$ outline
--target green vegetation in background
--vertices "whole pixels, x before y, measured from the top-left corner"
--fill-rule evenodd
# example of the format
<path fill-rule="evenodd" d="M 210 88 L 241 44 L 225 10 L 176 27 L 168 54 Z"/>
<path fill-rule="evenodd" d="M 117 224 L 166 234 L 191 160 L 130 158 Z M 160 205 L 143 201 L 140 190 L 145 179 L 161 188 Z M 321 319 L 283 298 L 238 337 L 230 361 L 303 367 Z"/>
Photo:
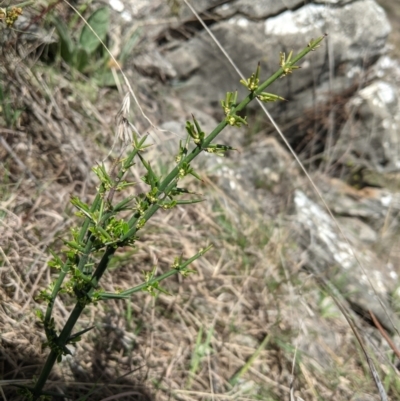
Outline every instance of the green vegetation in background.
<path fill-rule="evenodd" d="M 99 47 L 102 41 L 104 43 L 109 30 L 110 16 L 108 7 L 102 7 L 95 11 L 87 20 L 88 25 L 85 24 L 80 31 L 79 37 L 76 41 L 71 34 L 71 30 L 63 20 L 55 15 L 50 18 L 56 28 L 59 37 L 59 41 L 58 45 L 59 53 L 63 60 L 70 66 L 81 72 L 92 72 L 99 68 L 100 65 L 104 65 L 106 61 L 103 55 L 98 62 L 93 63 L 94 54 Z M 98 37 L 90 30 L 89 25 L 98 36 Z"/>
<path fill-rule="evenodd" d="M 68 24 L 56 15 L 50 17 L 50 23 L 54 25 L 59 37 L 59 42 L 55 45 L 51 45 L 49 49 L 56 48 L 56 52 L 71 68 L 94 78 L 98 85 L 103 86 L 111 86 L 115 85 L 115 77 L 111 71 L 112 65 L 108 54 L 101 45 L 107 42 L 110 23 L 110 14 L 109 7 L 101 7 L 92 13 L 76 36 L 71 34 L 76 28 L 77 22 L 75 13 Z M 125 41 L 118 58 L 118 61 L 122 66 L 131 54 L 140 37 L 140 30 L 136 28 Z M 83 12 L 87 10 L 87 4 L 78 11 Z"/>
<path fill-rule="evenodd" d="M 11 98 L 10 93 L 5 87 L 5 82 L 0 71 L 0 125 L 6 126 L 8 128 L 14 128 L 23 110 L 18 108 L 16 109 L 12 107 L 12 102 Z"/>

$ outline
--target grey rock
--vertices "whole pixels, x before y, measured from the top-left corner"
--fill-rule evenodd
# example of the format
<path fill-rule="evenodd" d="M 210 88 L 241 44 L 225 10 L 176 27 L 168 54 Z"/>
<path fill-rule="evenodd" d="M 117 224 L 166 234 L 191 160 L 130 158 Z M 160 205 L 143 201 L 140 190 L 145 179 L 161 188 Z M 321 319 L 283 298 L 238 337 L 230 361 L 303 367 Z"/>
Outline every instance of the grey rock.
<path fill-rule="evenodd" d="M 329 36 L 324 47 L 329 49 L 329 58 L 326 50 L 321 49 L 305 59 L 301 65 L 302 69 L 295 72 L 296 78 L 289 77 L 279 80 L 272 85 L 271 91 L 291 100 L 290 111 L 283 116 L 292 118 L 299 115 L 307 105 L 311 107 L 315 99 L 315 94 L 311 88 L 321 88 L 321 92 L 327 92 L 330 68 L 340 67 L 333 79 L 333 86 L 339 93 L 356 82 L 357 72 L 366 61 L 376 59 L 382 54 L 386 39 L 391 29 L 383 10 L 372 0 L 364 0 L 337 7 L 329 8 L 321 4 L 308 4 L 293 11 L 289 10 L 275 16 L 264 19 L 252 20 L 239 13 L 226 20 L 214 24 L 211 28 L 214 34 L 244 74 L 248 77 L 255 69 L 259 60 L 262 65 L 262 79 L 279 68 L 279 56 L 277 48 L 288 53 L 291 49 L 299 50 L 304 48 L 311 39 L 318 37 L 327 32 Z M 242 96 L 247 92 L 240 88 L 239 79 L 236 73 L 221 54 L 206 32 L 201 32 L 172 50 L 167 52 L 166 56 L 177 72 L 179 85 L 177 89 L 180 96 L 196 105 L 215 104 L 216 99 L 221 99 L 226 91 L 231 91 L 239 88 Z"/>
<path fill-rule="evenodd" d="M 304 0 L 288 0 L 284 2 L 273 0 L 260 0 L 256 1 L 252 0 L 238 0 L 229 2 L 217 8 L 215 11 L 218 15 L 224 18 L 231 17 L 238 13 L 250 19 L 257 20 L 264 19 L 268 17 L 276 15 L 284 11 L 289 10 L 304 4 Z"/>
<path fill-rule="evenodd" d="M 322 277 L 335 285 L 358 313 L 368 315 L 368 311 L 371 310 L 387 330 L 393 331 L 392 319 L 395 315 L 388 302 L 388 294 L 395 288 L 395 279 L 399 277 L 392 267 L 386 265 L 369 249 L 365 247 L 359 239 L 355 237 L 353 229 L 349 236 L 345 229 L 350 225 L 343 225 L 342 229 L 348 239 L 352 239 L 351 243 L 343 239 L 329 215 L 316 203 L 309 198 L 302 192 L 298 190 L 295 193 L 294 201 L 296 208 L 296 221 L 300 226 L 297 232 L 302 234 L 297 237 L 300 245 L 306 250 L 307 256 L 305 264 L 315 274 Z M 361 269 L 353 252 L 354 251 L 362 266 Z M 378 295 L 380 300 L 376 300 Z"/>
<path fill-rule="evenodd" d="M 344 5 L 355 1 L 353 0 L 314 0 L 314 3 L 328 5 Z"/>
<path fill-rule="evenodd" d="M 177 74 L 175 70 L 170 62 L 164 58 L 158 50 L 154 49 L 153 51 L 148 51 L 145 53 L 136 56 L 133 61 L 134 66 L 144 75 L 157 76 L 164 82 L 167 78 L 174 78 Z"/>
<path fill-rule="evenodd" d="M 274 219 L 283 212 L 294 210 L 292 239 L 305 253 L 305 265 L 315 274 L 320 275 L 337 287 L 356 312 L 367 315 L 370 309 L 387 330 L 393 331 L 392 321 L 395 315 L 389 303 L 389 295 L 396 289 L 398 273 L 392 264 L 385 261 L 374 249 L 374 245 L 380 243 L 380 236 L 376 230 L 382 226 L 390 208 L 400 207 L 399 199 L 395 201 L 396 194 L 391 194 L 386 190 L 377 190 L 373 192 L 357 191 L 350 187 L 345 188 L 332 181 L 317 180 L 317 184 L 323 193 L 330 208 L 339 215 L 339 223 L 349 242 L 344 239 L 331 218 L 325 210 L 300 190 L 295 190 L 294 182 L 299 182 L 299 174 L 290 157 L 277 141 L 270 137 L 252 146 L 238 157 L 234 156 L 230 159 L 219 159 L 219 165 L 209 164 L 213 170 L 208 174 L 216 177 L 218 187 L 244 212 L 251 216 L 262 216 Z M 377 301 L 375 292 L 371 288 L 371 281 L 386 310 L 382 310 L 381 303 Z M 362 265 L 361 270 L 353 251 Z M 215 163 L 217 159 L 213 157 L 209 160 Z M 387 200 L 391 196 L 392 206 Z M 294 198 L 287 195 L 294 192 Z"/>
<path fill-rule="evenodd" d="M 226 3 L 226 0 L 196 0 L 194 3 L 192 0 L 191 4 L 198 13 L 202 13 L 216 7 L 220 6 L 221 4 Z M 179 12 L 180 19 L 186 20 L 187 19 L 192 19 L 194 18 L 193 14 L 189 8 L 185 5 L 183 3 L 180 9 L 180 14 Z"/>
<path fill-rule="evenodd" d="M 359 159 L 368 160 L 368 167 L 378 171 L 395 171 L 400 169 L 400 125 L 399 92 L 398 87 L 387 81 L 379 80 L 362 89 L 348 102 L 347 106 L 349 118 L 342 132 L 336 148 L 336 154 L 343 154 L 345 150 L 350 154 L 355 152 L 359 155 Z M 352 162 L 357 163 L 357 160 L 353 157 Z"/>
<path fill-rule="evenodd" d="M 218 187 L 244 211 L 251 216 L 260 216 L 274 218 L 283 210 L 287 209 L 290 199 L 285 199 L 288 189 L 292 187 L 291 182 L 296 179 L 298 172 L 293 166 L 290 156 L 274 138 L 267 138 L 250 147 L 245 151 L 226 160 L 212 157 L 209 165 L 218 179 Z M 218 161 L 220 166 L 214 165 Z"/>
<path fill-rule="evenodd" d="M 352 241 L 358 240 L 366 244 L 374 244 L 379 239 L 377 232 L 371 228 L 371 227 L 360 219 L 351 217 L 338 217 L 337 219 L 340 225 L 345 228 L 346 233 L 348 238 Z"/>

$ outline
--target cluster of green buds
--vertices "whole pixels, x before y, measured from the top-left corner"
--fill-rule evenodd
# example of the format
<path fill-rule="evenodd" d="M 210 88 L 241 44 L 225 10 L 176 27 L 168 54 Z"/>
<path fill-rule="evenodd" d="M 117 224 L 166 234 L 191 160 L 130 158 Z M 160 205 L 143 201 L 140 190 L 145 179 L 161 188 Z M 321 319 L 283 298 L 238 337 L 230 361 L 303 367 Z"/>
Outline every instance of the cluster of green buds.
<path fill-rule="evenodd" d="M 159 281 L 155 281 L 157 266 L 154 266 L 151 272 L 144 271 L 142 272 L 144 277 L 145 286 L 144 286 L 143 290 L 149 293 L 150 295 L 154 296 L 158 293 L 163 293 L 167 295 L 171 295 L 168 292 L 161 287 Z"/>
<path fill-rule="evenodd" d="M 5 21 L 8 27 L 12 27 L 23 11 L 21 7 L 13 7 L 9 8 L 0 8 L 0 21 Z"/>
<path fill-rule="evenodd" d="M 260 68 L 260 63 L 259 61 L 256 71 L 246 80 L 240 80 L 240 83 L 246 87 L 249 91 L 253 93 L 257 91 L 259 87 L 259 77 L 261 66 Z M 265 102 L 273 102 L 279 100 L 285 100 L 284 98 L 277 95 L 266 92 L 262 92 L 259 94 L 257 94 L 257 97 L 260 101 Z"/>
<path fill-rule="evenodd" d="M 205 152 L 217 155 L 218 156 L 224 156 L 227 151 L 235 149 L 227 145 L 217 144 L 209 144 L 206 146 L 202 147 L 205 136 L 204 132 L 201 128 L 198 122 L 192 114 L 194 124 L 189 121 L 186 122 L 186 130 L 191 138 L 196 145 L 202 148 Z M 234 106 L 236 101 L 236 97 L 232 98 L 233 94 L 231 92 L 227 97 L 225 101 L 221 101 L 225 110 L 231 110 Z M 180 155 L 175 159 L 179 162 L 181 159 L 182 155 L 187 148 L 180 145 Z M 184 177 L 187 173 L 184 169 L 184 164 L 183 164 L 180 171 L 180 178 Z M 244 121 L 244 120 L 237 116 L 239 118 Z M 191 175 L 193 173 L 190 171 Z M 229 116 L 233 117 L 234 115 Z"/>
<path fill-rule="evenodd" d="M 189 121 L 186 122 L 186 124 L 185 128 L 189 135 L 193 140 L 193 141 L 197 146 L 201 146 L 205 137 L 205 134 L 202 130 L 198 122 L 192 114 L 193 122 L 195 123 L 193 124 Z"/>
<path fill-rule="evenodd" d="M 226 95 L 225 100 L 221 100 L 221 105 L 223 109 L 224 113 L 226 117 L 225 120 L 229 125 L 234 126 L 241 127 L 243 123 L 244 124 L 247 125 L 246 117 L 243 118 L 237 115 L 234 111 L 234 109 L 237 105 L 237 91 L 233 92 L 227 92 Z"/>
<path fill-rule="evenodd" d="M 186 157 L 187 153 L 188 153 L 188 149 L 189 137 L 188 137 L 183 145 L 182 141 L 179 142 L 179 150 L 177 155 L 175 158 L 175 162 L 179 164 L 184 157 Z"/>
<path fill-rule="evenodd" d="M 171 267 L 171 268 L 176 270 L 180 272 L 183 277 L 187 277 L 189 275 L 193 273 L 196 273 L 196 271 L 189 269 L 187 266 L 183 267 L 181 266 L 185 263 L 184 262 L 182 255 L 179 256 L 174 258 L 174 261 Z M 201 253 L 205 250 L 201 249 L 200 250 L 199 252 Z"/>
<path fill-rule="evenodd" d="M 52 318 L 47 322 L 45 321 L 45 317 L 42 311 L 36 309 L 36 315 L 44 326 L 46 333 L 47 341 L 42 344 L 42 349 L 49 348 L 53 350 L 57 355 L 57 361 L 60 362 L 63 355 L 70 355 L 71 351 L 64 345 L 59 346 L 58 342 L 58 338 L 56 330 L 54 318 Z"/>
<path fill-rule="evenodd" d="M 315 44 L 316 41 L 313 39 L 311 39 L 307 46 L 307 47 L 311 49 L 311 51 L 315 51 L 316 49 L 320 47 L 320 45 L 319 44 Z M 317 40 L 318 42 L 318 39 Z"/>
<path fill-rule="evenodd" d="M 194 170 L 190 165 L 190 163 L 185 162 L 181 162 L 180 165 L 178 176 L 179 179 L 181 179 L 190 174 L 191 175 L 198 179 L 200 182 L 201 180 L 200 176 L 194 171 Z"/>
<path fill-rule="evenodd" d="M 294 69 L 298 69 L 301 67 L 292 64 L 294 63 L 291 60 L 293 54 L 293 50 L 292 49 L 286 59 L 286 55 L 285 52 L 280 52 L 280 63 L 279 63 L 283 71 L 283 73 L 282 77 L 292 73 Z M 309 42 L 308 46 L 311 47 Z"/>
<path fill-rule="evenodd" d="M 262 92 L 261 94 L 257 96 L 258 99 L 263 102 L 274 102 L 278 100 L 286 100 L 284 98 L 274 94 L 266 92 Z"/>
<path fill-rule="evenodd" d="M 255 74 L 254 72 L 247 80 L 240 80 L 240 83 L 246 87 L 250 92 L 253 92 L 257 90 L 259 85 L 260 64 L 260 62 L 259 61 Z"/>
<path fill-rule="evenodd" d="M 204 148 L 204 151 L 208 152 L 208 153 L 223 157 L 227 151 L 236 150 L 236 149 L 228 145 L 216 144 L 211 144 L 206 148 Z"/>

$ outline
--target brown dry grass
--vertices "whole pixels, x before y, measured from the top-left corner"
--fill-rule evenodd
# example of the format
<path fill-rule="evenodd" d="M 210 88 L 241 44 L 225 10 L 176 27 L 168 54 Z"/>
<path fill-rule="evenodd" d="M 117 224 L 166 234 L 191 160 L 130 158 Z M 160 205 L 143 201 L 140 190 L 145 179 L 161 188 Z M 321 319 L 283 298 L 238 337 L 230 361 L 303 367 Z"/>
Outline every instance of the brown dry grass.
<path fill-rule="evenodd" d="M 155 298 L 146 293 L 135 295 L 131 301 L 109 301 L 88 308 L 76 330 L 95 326 L 75 348 L 73 357 L 68 357 L 54 369 L 50 388 L 68 393 L 73 401 L 93 390 L 88 399 L 169 400 L 278 400 L 289 399 L 293 360 L 296 356 L 294 394 L 305 400 L 355 400 L 359 393 L 376 393 L 350 330 L 334 306 L 324 304 L 327 298 L 309 276 L 301 270 L 301 258 L 290 236 L 288 218 L 264 222 L 261 216 L 248 217 L 205 176 L 202 184 L 190 183 L 195 190 L 206 195 L 206 203 L 157 214 L 142 235 L 134 252 L 124 248 L 117 253 L 111 270 L 104 279 L 103 286 L 108 291 L 131 287 L 141 282 L 143 270 L 148 271 L 156 264 L 159 273 L 167 270 L 176 255 L 190 256 L 209 243 L 215 244 L 213 250 L 193 265 L 197 273 L 186 279 L 172 278 L 162 284 L 170 295 L 161 294 Z M 86 83 L 86 91 L 79 91 L 76 83 L 62 76 L 69 70 L 58 70 L 19 56 L 10 49 L 3 48 L 2 81 L 7 84 L 11 106 L 25 110 L 13 129 L 0 128 L 1 138 L 9 147 L 0 146 L 0 301 L 0 364 L 1 392 L 7 400 L 19 400 L 11 383 L 23 383 L 38 373 L 47 353 L 40 348 L 45 336 L 34 314 L 36 308 L 45 308 L 34 300 L 40 289 L 50 284 L 56 273 L 48 268 L 48 246 L 57 251 L 62 248 L 61 239 L 77 221 L 69 202 L 69 195 L 77 195 L 87 201 L 94 197 L 96 181 L 89 168 L 107 154 L 112 142 L 113 119 L 119 107 L 119 98 L 114 91 L 95 88 Z M 188 388 L 191 360 L 196 352 L 196 339 L 201 329 L 203 344 L 212 329 L 211 341 Z M 265 348 L 236 385 L 231 388 L 229 381 L 254 353 L 267 335 L 269 339 Z M 56 327 L 62 327 L 73 305 L 71 298 L 63 297 L 56 302 Z M 138 115 L 137 125 L 141 131 L 148 128 Z M 146 112 L 157 121 L 150 108 Z"/>

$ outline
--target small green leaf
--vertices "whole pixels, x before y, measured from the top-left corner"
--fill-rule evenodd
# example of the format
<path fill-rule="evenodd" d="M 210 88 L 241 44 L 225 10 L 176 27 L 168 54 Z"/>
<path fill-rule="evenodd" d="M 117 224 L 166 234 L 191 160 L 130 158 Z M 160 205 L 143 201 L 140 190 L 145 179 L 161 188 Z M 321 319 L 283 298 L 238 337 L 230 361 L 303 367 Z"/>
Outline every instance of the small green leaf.
<path fill-rule="evenodd" d="M 67 241 L 63 240 L 64 244 L 67 245 L 71 248 L 80 251 L 78 252 L 83 252 L 85 251 L 84 247 L 79 244 L 75 241 Z"/>
<path fill-rule="evenodd" d="M 283 100 L 281 101 L 287 100 L 277 95 L 265 92 L 263 92 L 257 96 L 260 101 L 265 102 L 274 102 L 278 100 Z"/>
<path fill-rule="evenodd" d="M 109 190 L 114 184 L 113 180 L 111 178 L 107 172 L 107 171 L 104 165 L 103 164 L 92 168 L 92 170 L 98 177 L 104 186 L 105 190 Z"/>
<path fill-rule="evenodd" d="M 89 218 L 92 222 L 96 222 L 96 213 L 91 213 L 88 205 L 81 201 L 78 197 L 74 196 L 72 196 L 70 200 L 71 204 L 77 208 L 82 214 Z"/>
<path fill-rule="evenodd" d="M 35 312 L 35 314 L 40 321 L 43 322 L 44 320 L 44 315 L 42 311 L 38 309 L 36 309 Z"/>
<path fill-rule="evenodd" d="M 138 155 L 143 165 L 147 171 L 147 173 L 145 176 L 141 177 L 142 181 L 151 186 L 152 189 L 158 187 L 159 181 L 159 179 L 154 172 L 151 167 L 150 163 L 145 160 L 141 155 L 140 152 Z"/>
<path fill-rule="evenodd" d="M 192 200 L 176 200 L 176 205 L 185 205 L 199 203 L 204 201 L 206 199 L 194 199 Z"/>
<path fill-rule="evenodd" d="M 233 108 L 236 106 L 237 98 L 237 91 L 235 92 L 227 92 L 226 95 L 225 100 L 221 100 L 221 104 L 225 114 L 227 117 L 230 113 L 232 108 Z"/>
<path fill-rule="evenodd" d="M 128 295 L 122 295 L 115 293 L 101 293 L 103 294 L 99 294 L 98 299 L 100 300 L 121 299 L 127 299 L 131 297 Z"/>
<path fill-rule="evenodd" d="M 77 70 L 81 72 L 84 72 L 85 68 L 89 63 L 89 54 L 85 48 L 80 47 L 74 54 L 74 65 Z"/>
<path fill-rule="evenodd" d="M 74 45 L 68 29 L 65 23 L 58 17 L 54 16 L 53 21 L 59 36 L 60 40 L 60 53 L 62 58 L 70 65 L 73 61 Z"/>
<path fill-rule="evenodd" d="M 126 198 L 119 203 L 113 207 L 113 211 L 115 212 L 119 212 L 120 211 L 129 209 L 128 206 L 128 204 L 135 198 L 133 195 Z M 132 184 L 133 186 L 133 183 Z"/>
<path fill-rule="evenodd" d="M 190 169 L 190 171 L 188 173 L 200 181 L 203 181 L 199 175 L 192 169 Z"/>
<path fill-rule="evenodd" d="M 49 248 L 49 252 L 52 254 L 53 258 L 53 259 L 48 262 L 48 265 L 57 269 L 61 269 L 62 265 L 63 267 L 63 263 L 62 261 L 57 254 L 50 249 Z"/>
<path fill-rule="evenodd" d="M 259 82 L 260 66 L 260 62 L 259 62 L 255 73 L 252 74 L 251 77 L 246 80 L 240 80 L 240 83 L 250 90 L 252 92 L 256 91 L 258 88 Z"/>
<path fill-rule="evenodd" d="M 122 48 L 121 52 L 119 56 L 119 60 L 121 61 L 122 65 L 132 53 L 132 51 L 136 44 L 139 40 L 141 35 L 140 29 L 136 29 L 132 34 L 130 38 L 126 41 Z"/>
<path fill-rule="evenodd" d="M 168 195 L 170 197 L 183 194 L 191 194 L 195 193 L 188 190 L 189 189 L 178 187 L 176 187 L 170 191 Z"/>
<path fill-rule="evenodd" d="M 97 34 L 101 41 L 105 40 L 107 32 L 109 28 L 109 7 L 102 7 L 97 10 L 89 17 L 87 22 L 91 27 Z M 100 43 L 99 39 L 95 36 L 91 29 L 85 24 L 85 25 L 82 29 L 79 41 L 80 46 L 86 50 L 88 54 L 92 53 L 96 50 Z"/>
<path fill-rule="evenodd" d="M 204 152 L 205 151 L 209 153 L 215 154 L 223 157 L 227 151 L 233 150 L 237 150 L 236 149 L 232 147 L 227 145 L 217 144 L 209 144 L 207 148 L 204 148 Z"/>
<path fill-rule="evenodd" d="M 93 329 L 96 326 L 91 326 L 91 327 L 84 329 L 80 331 L 79 332 L 72 335 L 68 338 L 67 343 L 75 343 L 80 341 L 81 340 L 81 336 L 87 332 Z"/>

